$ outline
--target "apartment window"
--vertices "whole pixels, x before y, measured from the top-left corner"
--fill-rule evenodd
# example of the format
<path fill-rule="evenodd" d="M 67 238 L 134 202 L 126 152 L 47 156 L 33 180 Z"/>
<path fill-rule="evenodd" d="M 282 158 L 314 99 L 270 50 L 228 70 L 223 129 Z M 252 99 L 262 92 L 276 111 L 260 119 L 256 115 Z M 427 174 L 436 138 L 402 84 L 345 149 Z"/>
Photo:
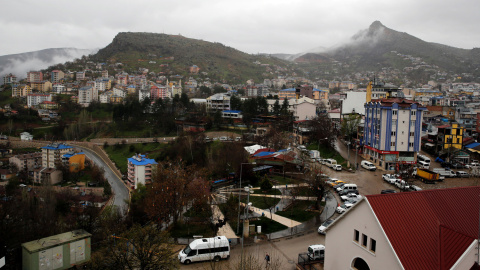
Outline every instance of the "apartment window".
<path fill-rule="evenodd" d="M 414 136 L 414 132 L 410 132 L 410 136 Z"/>
<path fill-rule="evenodd" d="M 376 240 L 372 239 L 370 239 L 370 252 L 371 250 L 374 254 L 376 251 Z"/>
<path fill-rule="evenodd" d="M 391 134 L 391 136 L 396 136 L 396 132 L 394 131 L 392 131 Z"/>
<path fill-rule="evenodd" d="M 359 242 L 359 231 L 358 230 L 354 230 L 354 241 Z"/>
<path fill-rule="evenodd" d="M 415 121 L 410 121 L 410 125 L 411 127 L 415 127 Z"/>
<path fill-rule="evenodd" d="M 367 247 L 367 243 L 368 237 L 364 234 L 362 234 L 362 246 Z"/>
<path fill-rule="evenodd" d="M 397 110 L 392 110 L 392 115 L 397 115 Z"/>
<path fill-rule="evenodd" d="M 409 147 L 414 147 L 414 143 L 412 142 L 410 142 L 409 145 Z"/>
<path fill-rule="evenodd" d="M 396 127 L 397 125 L 397 121 L 396 120 L 392 120 L 392 127 Z"/>
<path fill-rule="evenodd" d="M 391 146 L 394 147 L 395 147 L 395 142 L 391 142 Z"/>
<path fill-rule="evenodd" d="M 412 110 L 411 113 L 412 116 L 415 116 L 416 115 L 416 111 L 414 110 Z"/>

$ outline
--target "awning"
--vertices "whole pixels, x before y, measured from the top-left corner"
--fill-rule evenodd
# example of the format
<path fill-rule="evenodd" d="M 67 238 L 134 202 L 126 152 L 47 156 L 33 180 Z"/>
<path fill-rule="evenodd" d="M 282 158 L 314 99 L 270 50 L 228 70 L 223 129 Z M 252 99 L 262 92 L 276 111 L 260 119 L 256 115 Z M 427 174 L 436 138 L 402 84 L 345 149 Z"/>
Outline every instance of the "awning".
<path fill-rule="evenodd" d="M 429 143 L 425 143 L 425 146 L 429 147 L 433 147 L 436 145 Z"/>

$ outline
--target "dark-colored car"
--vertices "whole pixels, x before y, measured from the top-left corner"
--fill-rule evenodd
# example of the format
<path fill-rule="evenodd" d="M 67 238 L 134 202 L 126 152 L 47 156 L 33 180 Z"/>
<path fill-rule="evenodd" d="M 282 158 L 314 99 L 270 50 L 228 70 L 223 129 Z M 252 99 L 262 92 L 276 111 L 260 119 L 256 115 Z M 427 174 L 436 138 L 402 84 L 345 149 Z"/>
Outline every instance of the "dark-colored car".
<path fill-rule="evenodd" d="M 452 166 L 453 165 L 449 162 L 442 162 L 441 165 L 441 167 L 445 168 L 446 167 L 451 168 Z"/>
<path fill-rule="evenodd" d="M 396 191 L 391 189 L 385 189 L 387 190 L 383 190 L 382 189 L 381 194 L 385 194 L 396 193 Z"/>

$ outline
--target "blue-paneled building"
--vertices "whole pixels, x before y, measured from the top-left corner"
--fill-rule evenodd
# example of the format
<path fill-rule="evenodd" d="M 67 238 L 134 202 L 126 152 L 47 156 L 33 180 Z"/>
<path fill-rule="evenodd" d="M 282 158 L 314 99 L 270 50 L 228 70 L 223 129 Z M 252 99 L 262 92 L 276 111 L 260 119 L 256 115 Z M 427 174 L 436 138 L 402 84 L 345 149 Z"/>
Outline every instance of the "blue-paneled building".
<path fill-rule="evenodd" d="M 416 163 L 416 154 L 420 151 L 421 137 L 421 130 L 423 118 L 423 113 L 427 108 L 416 102 L 402 98 L 387 98 L 383 99 L 375 99 L 369 102 L 365 103 L 365 115 L 364 128 L 363 147 L 364 155 L 374 164 L 387 170 L 394 170 L 396 163 L 401 163 L 412 164 Z"/>

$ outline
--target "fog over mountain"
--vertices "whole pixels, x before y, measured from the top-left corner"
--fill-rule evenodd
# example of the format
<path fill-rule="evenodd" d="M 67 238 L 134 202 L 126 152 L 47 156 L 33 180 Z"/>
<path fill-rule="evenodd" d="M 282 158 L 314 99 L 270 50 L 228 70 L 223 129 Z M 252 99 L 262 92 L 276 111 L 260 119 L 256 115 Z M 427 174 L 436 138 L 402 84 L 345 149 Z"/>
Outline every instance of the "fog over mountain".
<path fill-rule="evenodd" d="M 0 78 L 10 73 L 14 74 L 20 79 L 25 78 L 27 73 L 27 72 L 40 70 L 56 64 L 63 63 L 82 57 L 84 55 L 88 55 L 96 52 L 99 49 L 87 49 L 65 48 L 51 48 L 37 51 L 0 56 Z"/>

